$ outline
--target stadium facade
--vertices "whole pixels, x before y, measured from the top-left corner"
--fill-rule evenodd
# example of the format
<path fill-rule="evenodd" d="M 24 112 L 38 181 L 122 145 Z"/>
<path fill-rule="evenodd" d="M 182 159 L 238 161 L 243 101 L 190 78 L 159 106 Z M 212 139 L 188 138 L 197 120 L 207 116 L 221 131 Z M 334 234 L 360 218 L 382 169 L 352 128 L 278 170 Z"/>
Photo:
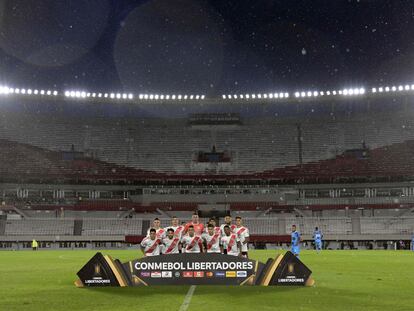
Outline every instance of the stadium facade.
<path fill-rule="evenodd" d="M 72 98 L 68 96 L 51 96 L 37 97 L 15 94 L 3 96 L 0 108 L 0 193 L 1 197 L 0 242 L 3 247 L 19 247 L 35 238 L 51 246 L 102 246 L 106 243 L 136 242 L 146 232 L 152 218 L 160 217 L 165 225 L 173 214 L 187 221 L 191 212 L 198 210 L 202 217 L 220 217 L 229 212 L 243 217 L 252 235 L 252 242 L 285 245 L 289 240 L 290 225 L 296 224 L 306 241 L 310 241 L 314 227 L 321 227 L 328 247 L 337 248 L 345 243 L 357 247 L 382 247 L 392 241 L 409 241 L 414 230 L 414 111 L 412 94 L 394 92 L 378 95 L 376 91 L 356 97 L 302 97 L 300 93 L 283 99 L 263 98 L 200 99 L 138 100 L 123 101 L 123 95 L 118 98 Z"/>

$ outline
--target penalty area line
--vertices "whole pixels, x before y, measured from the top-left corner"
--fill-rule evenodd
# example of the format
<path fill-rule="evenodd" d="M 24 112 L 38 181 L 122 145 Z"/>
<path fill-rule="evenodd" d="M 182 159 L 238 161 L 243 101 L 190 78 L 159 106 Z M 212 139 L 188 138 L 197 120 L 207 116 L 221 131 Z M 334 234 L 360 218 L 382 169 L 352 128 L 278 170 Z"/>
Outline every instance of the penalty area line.
<path fill-rule="evenodd" d="M 196 287 L 195 285 L 191 285 L 187 293 L 183 302 L 183 303 L 179 309 L 179 311 L 185 311 L 187 310 L 189 306 L 193 295 Z"/>

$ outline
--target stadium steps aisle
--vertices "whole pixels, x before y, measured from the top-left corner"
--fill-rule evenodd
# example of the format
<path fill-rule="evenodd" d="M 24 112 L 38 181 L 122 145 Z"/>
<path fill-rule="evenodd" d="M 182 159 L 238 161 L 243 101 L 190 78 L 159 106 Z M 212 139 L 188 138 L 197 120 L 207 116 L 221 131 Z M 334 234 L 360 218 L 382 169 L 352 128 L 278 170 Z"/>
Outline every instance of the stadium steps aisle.
<path fill-rule="evenodd" d="M 80 236 L 82 235 L 83 221 L 82 219 L 78 219 L 74 221 L 74 226 L 73 235 L 76 236 Z"/>
<path fill-rule="evenodd" d="M 7 216 L 5 215 L 0 215 L 0 236 L 3 235 L 5 235 L 6 220 Z"/>

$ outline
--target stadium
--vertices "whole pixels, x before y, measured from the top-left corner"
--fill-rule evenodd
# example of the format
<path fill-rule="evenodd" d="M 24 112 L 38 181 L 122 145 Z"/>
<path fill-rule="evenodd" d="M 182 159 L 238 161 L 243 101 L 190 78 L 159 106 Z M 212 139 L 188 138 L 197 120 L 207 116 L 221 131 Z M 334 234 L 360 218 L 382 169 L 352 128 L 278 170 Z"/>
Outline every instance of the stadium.
<path fill-rule="evenodd" d="M 414 274 L 414 86 L 413 82 L 354 83 L 352 87 L 284 87 L 270 91 L 249 93 L 236 90 L 213 94 L 209 92 L 164 92 L 105 91 L 88 87 L 68 88 L 57 85 L 20 84 L 3 80 L 0 87 L 0 238 L 1 310 L 125 310 L 138 307 L 144 310 L 250 310 L 258 305 L 265 310 L 412 310 L 414 301 L 412 294 Z M 160 228 L 170 229 L 172 218 L 187 231 L 199 224 L 207 228 L 212 218 L 218 226 L 228 224 L 235 233 L 236 217 L 248 229 L 247 240 L 240 239 L 240 256 L 244 242 L 249 259 L 264 262 L 280 254 L 285 255 L 300 246 L 300 259 L 312 272 L 313 286 L 229 286 L 225 284 L 211 285 L 160 285 L 129 288 L 105 287 L 76 288 L 74 284 L 79 270 L 98 252 L 129 263 L 148 254 L 144 244 L 158 220 Z M 295 224 L 301 238 L 294 243 L 292 229 Z M 321 241 L 315 241 L 315 232 L 321 232 Z"/>

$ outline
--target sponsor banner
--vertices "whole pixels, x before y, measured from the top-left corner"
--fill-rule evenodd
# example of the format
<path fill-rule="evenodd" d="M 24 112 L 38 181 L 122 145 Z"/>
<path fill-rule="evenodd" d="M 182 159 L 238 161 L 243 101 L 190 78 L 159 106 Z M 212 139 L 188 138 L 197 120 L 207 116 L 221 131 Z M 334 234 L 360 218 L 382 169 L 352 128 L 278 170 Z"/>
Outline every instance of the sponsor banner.
<path fill-rule="evenodd" d="M 236 271 L 226 271 L 226 277 L 229 278 L 235 278 L 236 276 Z"/>
<path fill-rule="evenodd" d="M 161 278 L 162 275 L 161 272 L 157 271 L 153 272 L 151 272 L 151 278 Z"/>
<path fill-rule="evenodd" d="M 161 276 L 163 278 L 172 278 L 173 274 L 172 271 L 162 271 Z"/>
<path fill-rule="evenodd" d="M 198 278 L 203 277 L 204 277 L 204 272 L 202 271 L 195 271 L 194 273 L 194 277 L 200 277 Z"/>
<path fill-rule="evenodd" d="M 311 271 L 298 259 L 292 253 L 288 252 L 284 255 L 280 255 L 274 259 L 269 259 L 265 264 L 246 258 L 214 253 L 192 253 L 174 254 L 146 257 L 123 263 L 98 253 L 78 272 L 79 280 L 74 283 L 78 286 L 134 286 L 167 285 L 293 285 L 300 285 L 311 284 L 308 280 L 313 281 L 310 277 Z"/>
<path fill-rule="evenodd" d="M 247 271 L 237 271 L 237 277 L 239 277 L 243 278 L 247 277 Z"/>
<path fill-rule="evenodd" d="M 161 285 L 165 284 L 176 285 L 185 285 L 189 284 L 200 285 L 218 284 L 216 285 L 239 285 L 249 277 L 255 273 L 256 266 L 256 261 L 245 258 L 215 253 L 184 253 L 180 254 L 174 254 L 146 257 L 123 264 L 125 268 L 129 270 L 131 274 L 140 275 L 140 271 L 151 272 L 161 272 L 161 277 L 151 275 L 151 278 L 145 278 L 145 282 L 149 285 Z M 168 275 L 163 273 L 169 271 Z M 135 285 L 142 285 L 142 283 L 138 283 Z"/>
<path fill-rule="evenodd" d="M 216 273 L 215 271 L 215 276 L 218 277 L 225 277 L 226 273 L 223 271 L 217 271 Z"/>
<path fill-rule="evenodd" d="M 194 274 L 193 271 L 184 271 L 182 274 L 183 277 L 186 278 L 192 278 Z"/>

